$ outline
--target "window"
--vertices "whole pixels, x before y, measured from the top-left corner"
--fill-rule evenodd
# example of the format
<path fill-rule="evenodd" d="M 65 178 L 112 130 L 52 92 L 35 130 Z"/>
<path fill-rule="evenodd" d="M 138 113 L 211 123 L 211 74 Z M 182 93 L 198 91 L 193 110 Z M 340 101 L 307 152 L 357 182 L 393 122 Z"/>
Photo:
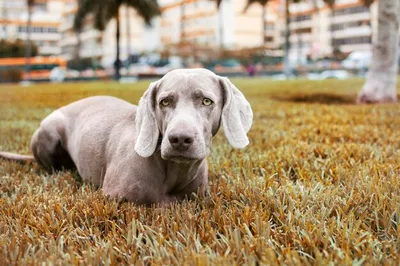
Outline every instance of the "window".
<path fill-rule="evenodd" d="M 267 23 L 266 28 L 268 30 L 273 30 L 274 28 L 274 24 L 270 23 Z"/>
<path fill-rule="evenodd" d="M 35 3 L 34 8 L 38 11 L 46 12 L 47 8 L 47 3 Z"/>
<path fill-rule="evenodd" d="M 367 7 L 363 6 L 355 6 L 357 7 L 353 7 L 342 9 L 338 9 L 334 11 L 334 16 L 338 16 L 351 14 L 362 13 L 369 13 L 369 9 Z"/>
<path fill-rule="evenodd" d="M 349 28 L 353 28 L 370 25 L 371 24 L 367 21 L 351 21 L 353 22 L 341 23 L 331 25 L 331 30 L 334 31 L 343 30 Z"/>
<path fill-rule="evenodd" d="M 273 42 L 274 41 L 274 37 L 272 36 L 264 36 L 265 43 L 266 42 Z"/>
<path fill-rule="evenodd" d="M 297 29 L 293 30 L 292 29 L 291 34 L 296 34 L 297 32 L 297 34 L 301 33 L 299 34 L 306 33 L 311 33 L 312 31 L 312 29 L 310 28 L 301 28 Z"/>
<path fill-rule="evenodd" d="M 334 39 L 333 41 L 333 45 L 336 46 L 342 45 L 357 44 L 367 44 L 371 43 L 371 36 L 356 36 L 358 37 L 342 38 Z"/>
<path fill-rule="evenodd" d="M 307 20 L 311 20 L 311 15 L 298 15 L 300 16 L 295 16 L 290 18 L 290 22 L 292 23 L 293 22 L 298 22 Z"/>

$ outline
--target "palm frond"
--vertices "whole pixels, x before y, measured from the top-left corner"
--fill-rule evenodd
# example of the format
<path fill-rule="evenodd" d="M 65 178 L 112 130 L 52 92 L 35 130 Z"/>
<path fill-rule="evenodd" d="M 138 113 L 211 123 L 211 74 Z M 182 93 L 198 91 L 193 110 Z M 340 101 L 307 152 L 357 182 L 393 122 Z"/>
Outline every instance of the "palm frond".
<path fill-rule="evenodd" d="M 126 5 L 135 9 L 140 16 L 141 17 L 142 17 L 147 25 L 150 25 L 153 18 L 161 14 L 160 8 L 156 0 L 122 0 L 121 2 Z"/>
<path fill-rule="evenodd" d="M 217 7 L 218 10 L 223 0 L 209 0 L 216 3 Z"/>
<path fill-rule="evenodd" d="M 247 12 L 248 8 L 253 4 L 259 3 L 257 4 L 259 4 L 263 7 L 267 6 L 265 5 L 270 1 L 268 0 L 248 0 L 246 5 L 243 11 L 243 13 Z"/>
<path fill-rule="evenodd" d="M 333 8 L 335 4 L 336 0 L 323 0 L 323 2 L 327 5 L 329 5 L 327 6 L 331 9 L 333 9 Z"/>
<path fill-rule="evenodd" d="M 368 8 L 373 4 L 374 0 L 363 0 L 360 2 L 362 2 L 364 6 L 368 7 Z"/>
<path fill-rule="evenodd" d="M 151 20 L 156 16 L 160 14 L 160 9 L 158 4 L 156 0 L 78 0 L 78 10 L 75 16 L 74 21 L 74 29 L 77 31 L 81 30 L 83 23 L 85 19 L 89 14 L 93 14 L 94 23 L 94 27 L 102 32 L 104 30 L 107 24 L 111 19 L 115 18 L 118 13 L 120 6 L 124 4 L 135 9 L 139 15 L 139 16 L 143 18 L 146 24 L 150 25 Z"/>
<path fill-rule="evenodd" d="M 35 0 L 27 0 L 26 3 L 29 8 L 33 6 L 35 4 Z"/>

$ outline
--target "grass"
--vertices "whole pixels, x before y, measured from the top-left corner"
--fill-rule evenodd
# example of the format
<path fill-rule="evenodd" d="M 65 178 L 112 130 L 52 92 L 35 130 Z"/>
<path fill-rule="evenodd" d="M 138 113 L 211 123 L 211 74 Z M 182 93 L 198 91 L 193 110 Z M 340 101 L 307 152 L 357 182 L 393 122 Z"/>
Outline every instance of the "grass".
<path fill-rule="evenodd" d="M 66 172 L 47 174 L 34 163 L 26 165 L 0 160 L 0 264 L 73 264 L 106 265 L 113 264 L 198 265 L 323 264 L 353 265 L 400 264 L 400 104 L 354 105 L 356 94 L 362 85 L 363 80 L 335 81 L 297 81 L 277 82 L 258 79 L 240 79 L 233 82 L 243 91 L 253 107 L 254 123 L 250 133 L 251 145 L 243 150 L 232 150 L 220 131 L 214 142 L 212 154 L 209 158 L 209 196 L 188 201 L 165 208 L 157 207 L 145 208 L 108 199 L 92 185 L 75 181 L 76 173 Z M 149 83 L 141 82 L 136 84 L 97 83 L 36 85 L 31 87 L 4 85 L 0 87 L 0 150 L 23 153 L 29 153 L 30 138 L 42 118 L 58 107 L 84 97 L 101 94 L 114 95 L 136 103 Z"/>

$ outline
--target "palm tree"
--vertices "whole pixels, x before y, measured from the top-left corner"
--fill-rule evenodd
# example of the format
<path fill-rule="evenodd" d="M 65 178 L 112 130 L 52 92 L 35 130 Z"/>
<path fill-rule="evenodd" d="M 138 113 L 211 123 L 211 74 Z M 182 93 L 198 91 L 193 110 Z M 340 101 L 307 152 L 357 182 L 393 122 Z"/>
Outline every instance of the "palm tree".
<path fill-rule="evenodd" d="M 147 25 L 151 25 L 151 19 L 160 14 L 159 6 L 156 0 L 79 0 L 77 13 L 75 17 L 74 26 L 75 30 L 78 31 L 82 28 L 83 22 L 87 15 L 92 14 L 94 19 L 94 25 L 97 30 L 103 31 L 110 20 L 115 18 L 116 22 L 116 59 L 114 64 L 115 74 L 115 79 L 120 80 L 120 70 L 121 66 L 120 53 L 120 16 L 119 11 L 121 6 L 124 5 L 134 8 L 141 18 L 142 17 Z"/>
<path fill-rule="evenodd" d="M 27 0 L 28 14 L 26 30 L 27 30 L 25 55 L 26 65 L 26 78 L 28 82 L 30 79 L 30 67 L 31 47 L 31 30 L 32 10 L 35 3 L 35 0 Z"/>
<path fill-rule="evenodd" d="M 363 86 L 361 91 L 358 96 L 357 102 L 362 103 L 372 103 L 393 102 L 397 102 L 396 87 L 398 68 L 399 45 L 400 9 L 400 1 L 386 0 L 380 0 L 378 3 L 378 29 L 372 51 L 372 59 L 365 84 Z"/>
<path fill-rule="evenodd" d="M 131 39 L 130 20 L 130 11 L 128 6 L 126 6 L 126 20 L 127 42 L 127 51 L 129 63 L 130 63 L 130 57 L 132 52 L 131 51 Z"/>

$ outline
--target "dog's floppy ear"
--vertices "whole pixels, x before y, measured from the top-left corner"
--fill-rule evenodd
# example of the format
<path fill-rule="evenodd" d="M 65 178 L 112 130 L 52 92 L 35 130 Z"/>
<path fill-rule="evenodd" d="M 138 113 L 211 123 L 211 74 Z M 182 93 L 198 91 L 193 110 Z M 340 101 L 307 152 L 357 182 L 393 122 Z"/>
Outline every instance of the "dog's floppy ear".
<path fill-rule="evenodd" d="M 226 137 L 231 145 L 235 148 L 242 148 L 246 147 L 250 143 L 246 134 L 249 131 L 252 124 L 253 117 L 253 113 L 249 103 L 244 96 L 234 84 L 227 78 L 221 77 L 220 80 L 220 84 L 223 90 L 224 98 L 224 105 L 222 111 L 222 124 L 224 131 Z"/>
<path fill-rule="evenodd" d="M 158 82 L 152 82 L 149 87 L 141 98 L 136 112 L 136 143 L 134 148 L 136 153 L 143 157 L 147 157 L 151 156 L 154 152 L 156 148 L 159 136 L 159 133 L 155 116 L 154 95 L 158 85 Z"/>

